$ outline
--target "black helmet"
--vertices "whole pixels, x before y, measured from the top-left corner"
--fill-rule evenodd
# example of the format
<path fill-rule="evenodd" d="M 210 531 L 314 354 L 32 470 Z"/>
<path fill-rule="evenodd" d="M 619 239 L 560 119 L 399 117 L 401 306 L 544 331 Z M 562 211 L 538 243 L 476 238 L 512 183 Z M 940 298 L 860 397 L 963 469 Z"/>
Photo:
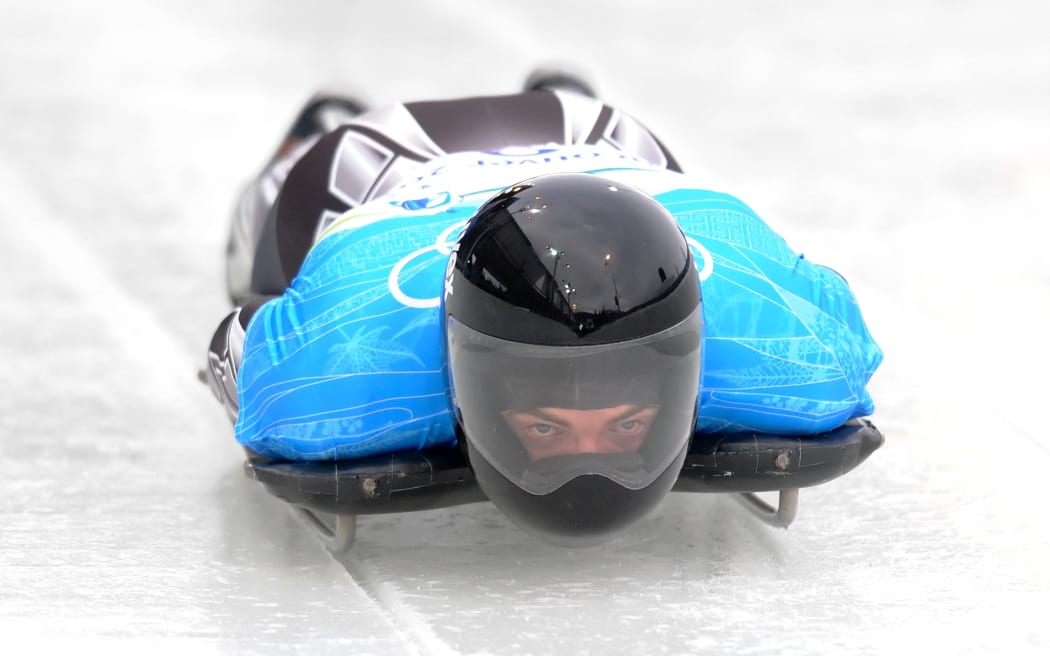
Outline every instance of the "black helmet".
<path fill-rule="evenodd" d="M 699 280 L 686 239 L 672 216 L 656 200 L 636 189 L 592 174 L 550 174 L 518 183 L 489 199 L 469 222 L 449 263 L 443 303 L 453 402 L 469 461 L 482 490 L 511 520 L 527 530 L 557 542 L 575 544 L 598 541 L 633 522 L 660 502 L 676 481 L 692 435 L 699 387 L 701 318 Z"/>

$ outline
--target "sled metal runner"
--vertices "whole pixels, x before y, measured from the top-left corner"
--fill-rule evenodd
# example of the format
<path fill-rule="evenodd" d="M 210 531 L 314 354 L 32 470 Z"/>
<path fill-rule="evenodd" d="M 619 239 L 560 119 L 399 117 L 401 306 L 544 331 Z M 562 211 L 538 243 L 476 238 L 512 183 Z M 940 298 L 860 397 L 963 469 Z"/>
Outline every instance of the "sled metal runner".
<path fill-rule="evenodd" d="M 272 460 L 249 451 L 245 474 L 263 484 L 270 493 L 292 505 L 298 515 L 317 532 L 330 550 L 343 553 L 353 545 L 357 515 L 418 511 L 486 501 L 460 448 L 455 447 L 401 452 L 359 459 L 318 462 Z M 852 470 L 883 444 L 883 435 L 869 420 L 854 420 L 834 430 L 814 436 L 790 436 L 753 433 L 727 433 L 694 436 L 674 490 L 678 492 L 734 493 L 757 518 L 770 525 L 786 529 L 796 517 L 800 488 L 822 484 Z M 763 492 L 779 492 L 779 503 L 775 508 L 756 495 Z"/>

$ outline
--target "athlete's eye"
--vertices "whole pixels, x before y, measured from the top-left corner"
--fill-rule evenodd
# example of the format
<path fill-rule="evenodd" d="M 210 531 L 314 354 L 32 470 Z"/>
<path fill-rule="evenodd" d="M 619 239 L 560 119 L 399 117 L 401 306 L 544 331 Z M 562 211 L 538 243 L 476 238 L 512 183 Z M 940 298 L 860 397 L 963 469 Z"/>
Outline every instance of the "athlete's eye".
<path fill-rule="evenodd" d="M 648 430 L 648 422 L 640 418 L 633 418 L 618 422 L 611 427 L 611 432 L 621 436 L 635 436 Z"/>
<path fill-rule="evenodd" d="M 529 425 L 524 429 L 525 437 L 529 440 L 538 443 L 547 444 L 557 442 L 565 432 L 564 428 L 557 425 L 545 422 L 537 422 Z"/>
<path fill-rule="evenodd" d="M 528 446 L 544 448 L 556 443 L 570 432 L 567 427 L 540 415 L 524 412 L 508 412 L 504 416 L 514 434 Z"/>

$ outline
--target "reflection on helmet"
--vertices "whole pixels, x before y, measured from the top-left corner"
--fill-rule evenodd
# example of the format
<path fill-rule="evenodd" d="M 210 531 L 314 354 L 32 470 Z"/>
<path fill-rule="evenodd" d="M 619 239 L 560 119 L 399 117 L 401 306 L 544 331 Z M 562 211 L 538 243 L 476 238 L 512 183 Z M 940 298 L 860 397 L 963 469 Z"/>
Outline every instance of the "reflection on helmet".
<path fill-rule="evenodd" d="M 449 287 L 444 300 L 446 335 L 453 397 L 468 458 L 483 492 L 510 518 L 527 530 L 560 542 L 590 542 L 607 537 L 652 509 L 674 485 L 692 433 L 699 381 L 701 315 L 699 283 L 684 236 L 669 213 L 646 193 L 587 174 L 554 174 L 519 183 L 488 201 L 468 224 L 450 266 Z"/>

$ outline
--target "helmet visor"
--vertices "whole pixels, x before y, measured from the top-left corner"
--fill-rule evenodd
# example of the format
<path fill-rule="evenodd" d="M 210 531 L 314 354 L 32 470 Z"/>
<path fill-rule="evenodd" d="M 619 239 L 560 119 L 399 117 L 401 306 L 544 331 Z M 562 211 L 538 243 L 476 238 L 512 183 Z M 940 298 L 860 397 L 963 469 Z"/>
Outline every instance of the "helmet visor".
<path fill-rule="evenodd" d="M 549 494 L 577 476 L 599 474 L 632 491 L 647 487 L 667 469 L 692 435 L 699 384 L 701 322 L 699 308 L 682 322 L 659 333 L 630 341 L 588 346 L 557 346 L 528 344 L 494 338 L 448 318 L 447 333 L 453 399 L 466 438 L 479 455 L 514 484 L 535 495 Z"/>

